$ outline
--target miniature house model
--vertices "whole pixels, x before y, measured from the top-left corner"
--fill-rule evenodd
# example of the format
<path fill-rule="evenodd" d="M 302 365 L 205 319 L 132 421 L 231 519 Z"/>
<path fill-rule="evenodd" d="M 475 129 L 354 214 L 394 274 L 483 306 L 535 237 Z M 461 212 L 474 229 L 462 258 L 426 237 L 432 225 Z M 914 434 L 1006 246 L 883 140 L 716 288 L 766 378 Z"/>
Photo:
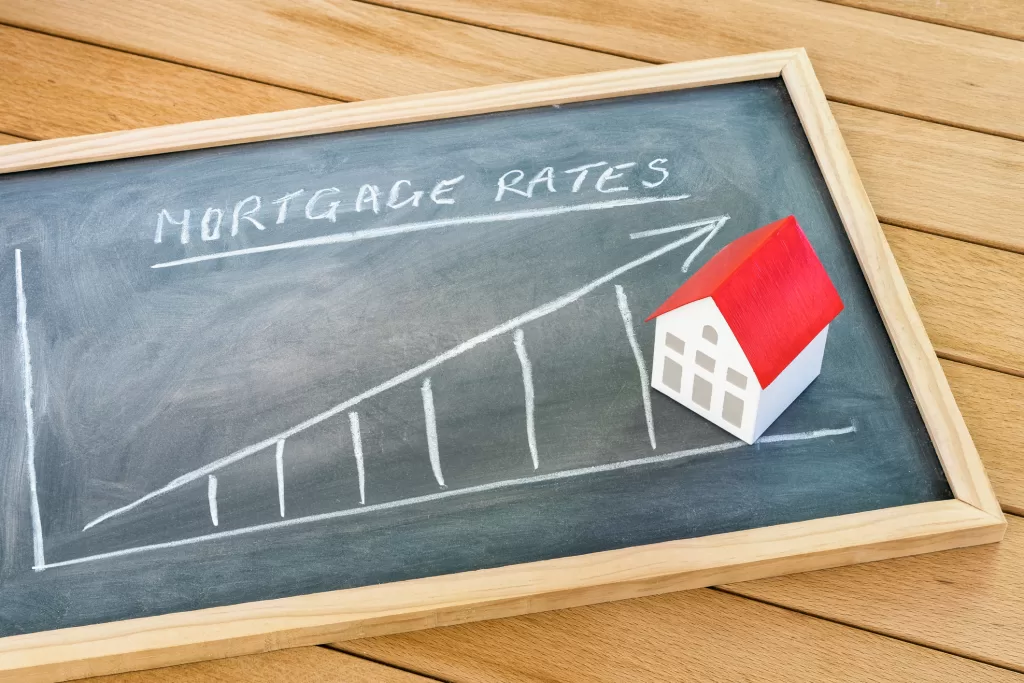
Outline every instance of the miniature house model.
<path fill-rule="evenodd" d="M 695 273 L 646 320 L 657 319 L 651 386 L 748 443 L 753 443 L 820 373 L 829 324 L 844 306 L 823 266 L 794 217 L 789 216 L 731 242 Z"/>

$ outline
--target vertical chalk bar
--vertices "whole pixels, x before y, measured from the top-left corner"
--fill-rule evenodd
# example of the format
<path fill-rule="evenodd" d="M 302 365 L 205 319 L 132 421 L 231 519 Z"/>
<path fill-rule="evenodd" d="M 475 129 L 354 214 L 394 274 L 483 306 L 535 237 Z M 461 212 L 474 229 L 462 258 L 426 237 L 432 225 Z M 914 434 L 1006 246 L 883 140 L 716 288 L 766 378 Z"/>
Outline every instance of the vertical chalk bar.
<path fill-rule="evenodd" d="M 17 318 L 20 344 L 22 353 L 22 371 L 24 390 L 23 394 L 26 425 L 26 461 L 29 483 L 32 528 L 33 534 L 33 568 L 37 571 L 42 571 L 45 567 L 45 559 L 42 532 L 41 515 L 38 497 L 37 477 L 35 465 L 35 423 L 33 401 L 34 388 L 27 320 L 27 301 L 25 293 L 21 249 L 16 249 L 15 255 Z"/>
<path fill-rule="evenodd" d="M 283 468 L 283 464 L 284 440 L 279 440 L 276 444 L 275 458 L 279 508 L 280 517 L 285 517 L 284 473 Z"/>
<path fill-rule="evenodd" d="M 348 413 L 349 418 L 354 457 L 356 462 L 360 499 L 360 504 L 365 504 L 366 500 L 365 495 L 365 473 L 359 419 L 358 413 L 354 411 Z"/>
<path fill-rule="evenodd" d="M 514 344 L 522 369 L 525 403 L 527 438 L 534 470 L 539 468 L 539 460 L 535 429 L 535 399 L 532 372 L 532 366 L 525 348 L 523 329 L 519 328 L 514 332 Z"/>
<path fill-rule="evenodd" d="M 210 515 L 213 526 L 219 526 L 217 499 L 218 480 L 216 476 L 210 475 L 208 478 L 208 496 Z"/>
<path fill-rule="evenodd" d="M 435 411 L 430 377 L 424 380 L 421 390 L 423 401 L 425 420 L 425 426 L 428 445 L 428 451 L 431 468 L 439 486 L 444 487 L 445 485 L 440 463 Z"/>
<path fill-rule="evenodd" d="M 624 325 L 626 333 L 640 377 L 641 394 L 649 439 L 652 450 L 656 448 L 656 437 L 653 422 L 653 411 L 650 393 L 650 386 L 644 358 L 636 338 L 631 313 L 626 295 L 621 285 L 614 285 L 619 309 Z"/>

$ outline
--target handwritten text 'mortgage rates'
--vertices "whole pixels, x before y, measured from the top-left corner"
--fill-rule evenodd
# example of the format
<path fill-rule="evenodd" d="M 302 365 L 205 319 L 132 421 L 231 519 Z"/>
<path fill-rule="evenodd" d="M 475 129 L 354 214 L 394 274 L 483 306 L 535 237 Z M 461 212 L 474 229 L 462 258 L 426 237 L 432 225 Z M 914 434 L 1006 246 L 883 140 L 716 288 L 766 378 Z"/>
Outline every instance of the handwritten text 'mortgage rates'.
<path fill-rule="evenodd" d="M 300 188 L 277 197 L 265 198 L 259 195 L 252 195 L 238 201 L 231 207 L 207 207 L 201 215 L 191 209 L 172 211 L 162 208 L 157 215 L 154 243 L 169 241 L 188 244 L 197 236 L 203 243 L 236 236 L 243 230 L 254 229 L 260 231 L 286 223 L 291 217 L 302 217 L 310 221 L 337 222 L 339 212 L 352 209 L 357 213 L 381 214 L 396 211 L 411 211 L 421 206 L 457 204 L 459 186 L 466 176 L 461 175 L 418 187 L 408 179 L 395 180 L 389 187 L 366 183 L 348 192 L 334 186 L 310 190 Z M 642 188 L 653 189 L 664 183 L 670 175 L 665 158 L 655 158 L 646 163 L 630 162 L 613 164 L 605 160 L 564 169 L 548 166 L 529 176 L 523 170 L 513 169 L 502 174 L 491 189 L 496 204 L 516 197 L 532 198 L 561 192 L 571 194 L 591 189 L 603 194 L 614 194 Z"/>

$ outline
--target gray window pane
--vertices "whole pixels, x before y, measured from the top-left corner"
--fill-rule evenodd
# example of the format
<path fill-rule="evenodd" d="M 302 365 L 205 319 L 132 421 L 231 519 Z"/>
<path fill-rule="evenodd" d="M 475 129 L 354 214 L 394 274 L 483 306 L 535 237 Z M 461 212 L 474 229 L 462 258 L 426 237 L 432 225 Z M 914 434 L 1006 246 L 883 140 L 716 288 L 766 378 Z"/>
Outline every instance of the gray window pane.
<path fill-rule="evenodd" d="M 662 379 L 665 385 L 677 392 L 681 391 L 681 387 L 682 367 L 677 363 L 671 359 L 666 357 L 664 360 L 663 377 Z"/>
<path fill-rule="evenodd" d="M 701 367 L 708 371 L 713 373 L 715 369 L 715 360 L 703 352 L 698 350 L 695 356 L 696 363 Z"/>
<path fill-rule="evenodd" d="M 741 426 L 743 414 L 744 404 L 743 400 L 726 391 L 724 396 L 723 407 L 723 419 L 739 428 Z"/>
<path fill-rule="evenodd" d="M 732 384 L 741 389 L 745 389 L 747 385 L 747 377 L 743 374 L 731 368 L 727 369 L 727 381 Z"/>
<path fill-rule="evenodd" d="M 713 344 L 717 344 L 718 338 L 718 334 L 716 330 L 710 325 L 705 325 L 703 329 L 702 334 L 703 338 Z"/>
<path fill-rule="evenodd" d="M 666 333 L 666 346 L 673 351 L 683 356 L 685 352 L 685 341 L 670 333 Z"/>
<path fill-rule="evenodd" d="M 702 377 L 698 376 L 694 376 L 692 399 L 696 404 L 709 411 L 711 406 L 712 388 L 712 384 Z"/>

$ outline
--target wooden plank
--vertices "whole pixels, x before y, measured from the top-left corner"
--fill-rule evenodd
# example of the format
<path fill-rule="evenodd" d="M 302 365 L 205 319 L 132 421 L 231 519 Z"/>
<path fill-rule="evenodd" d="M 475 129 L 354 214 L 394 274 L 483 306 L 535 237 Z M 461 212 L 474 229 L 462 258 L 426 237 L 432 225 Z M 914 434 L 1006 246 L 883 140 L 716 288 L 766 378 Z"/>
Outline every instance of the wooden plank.
<path fill-rule="evenodd" d="M 1013 253 L 942 237 L 888 226 L 886 235 L 935 348 L 942 356 L 1024 377 L 1024 288 L 1024 255 Z"/>
<path fill-rule="evenodd" d="M 833 102 L 832 109 L 880 220 L 895 224 L 1020 252 L 1024 249 L 1024 143 Z"/>
<path fill-rule="evenodd" d="M 924 214 L 917 226 L 981 240 L 1024 242 L 1024 234 L 1014 227 L 1018 217 L 1024 214 L 1024 192 L 1020 191 L 1024 170 L 1021 143 L 842 105 L 833 105 L 880 214 L 910 222 Z M 108 111 L 130 110 L 129 119 L 118 122 L 138 125 L 160 123 L 171 117 L 191 118 L 233 113 L 217 96 L 189 99 L 196 86 L 194 78 L 244 83 L 198 71 L 26 32 L 0 27 L 0 39 L 12 47 L 46 48 L 51 57 L 37 71 L 12 80 L 7 103 L 0 117 L 21 116 L 33 136 L 65 135 L 109 124 Z M 1024 350 L 1016 340 L 1021 336 L 1013 315 L 994 315 L 1003 310 L 1022 310 L 1023 298 L 1012 278 L 1024 276 L 1024 263 L 1010 255 L 922 237 L 889 228 L 889 237 L 934 344 L 943 354 L 1011 372 L 1024 372 Z M 115 61 L 108 68 L 135 69 L 127 74 L 142 81 L 168 84 L 156 86 L 160 99 L 178 103 L 172 108 L 136 107 L 135 90 L 126 78 L 122 86 L 107 86 L 103 70 L 72 68 L 72 64 L 104 64 L 107 58 Z M 56 103 L 79 99 L 92 103 L 69 114 Z M 254 84 L 261 91 L 269 89 L 290 98 L 307 96 Z M 122 88 L 114 97 L 95 91 L 111 87 Z M 258 103 L 275 105 L 293 103 L 259 99 Z M 960 179 L 964 180 L 965 191 L 957 192 Z M 959 320 L 972 320 L 971 326 L 960 325 Z M 985 231 L 1000 233 L 998 240 Z M 74 80 L 62 74 L 76 73 Z M 957 316 L 949 316 L 951 305 Z"/>
<path fill-rule="evenodd" d="M 682 5 L 676 0 L 648 0 L 641 11 L 616 0 L 566 0 L 558 3 L 535 0 L 512 0 L 497 4 L 487 0 L 374 0 L 381 4 L 651 61 L 669 62 L 800 46 L 807 48 L 826 93 L 833 99 L 914 117 L 1024 139 L 1024 119 L 1016 114 L 1024 105 L 1024 43 L 812 0 L 733 0 Z M 31 0 L 18 0 L 17 6 L 29 6 Z M 5 12 L 25 17 L 29 11 Z"/>
<path fill-rule="evenodd" d="M 827 0 L 834 3 L 980 32 L 1024 41 L 1024 5 L 1018 0 L 986 0 L 971 2 L 945 2 L 933 0 Z"/>
<path fill-rule="evenodd" d="M 279 683 L 283 681 L 301 681 L 305 683 L 427 683 L 431 679 L 322 647 L 305 647 L 244 657 L 216 660 L 147 671 L 91 678 L 89 683 Z"/>
<path fill-rule="evenodd" d="M 11 144 L 23 142 L 28 141 L 24 138 L 18 137 L 1 133 L 0 133 L 0 145 Z"/>
<path fill-rule="evenodd" d="M 1024 404 L 1024 379 L 952 361 L 941 361 L 951 387 L 1004 510 L 1024 516 L 1024 459 L 1020 455 L 1024 450 L 1024 422 L 1021 418 L 1021 408 Z"/>
<path fill-rule="evenodd" d="M 813 683 L 874 680 L 955 681 L 1022 681 L 1019 674 L 707 589 L 529 616 L 335 644 L 341 649 L 419 670 L 446 680 L 504 683 L 662 681 L 777 681 Z"/>
<path fill-rule="evenodd" d="M 1005 540 L 1000 544 L 953 551 L 733 585 L 726 587 L 732 592 L 969 657 L 1024 672 L 1024 552 L 1024 519 L 1011 516 Z"/>
<path fill-rule="evenodd" d="M 0 129 L 10 134 L 39 139 L 181 122 L 199 119 L 312 106 L 329 102 L 324 98 L 52 37 L 29 31 L 0 26 L 0 91 L 3 95 L 0 111 Z"/>
<path fill-rule="evenodd" d="M 415 663 L 425 672 L 452 680 L 470 679 L 479 671 L 480 680 L 587 680 L 594 676 L 608 675 L 595 680 L 625 680 L 619 667 L 635 667 L 638 661 L 653 663 L 643 672 L 665 671 L 669 678 L 715 679 L 707 673 L 727 665 L 720 680 L 743 680 L 767 657 L 776 680 L 815 680 L 863 680 L 871 677 L 834 660 L 830 672 L 816 674 L 813 642 L 828 643 L 833 653 L 850 651 L 850 630 L 832 633 L 818 621 L 805 626 L 800 615 L 790 614 L 783 623 L 761 606 L 718 605 L 706 614 L 696 607 L 710 599 L 694 597 L 707 591 L 695 591 L 533 616 L 337 644 L 343 649 L 401 665 Z M 946 650 L 953 644 L 957 652 L 1024 670 L 1024 644 L 1018 637 L 1024 626 L 1024 520 L 1010 517 L 1010 530 L 1001 547 L 978 548 L 729 586 L 746 594 L 806 611 L 809 598 L 820 593 L 825 596 L 811 605 L 815 614 L 852 623 Z M 1002 499 L 1009 509 L 1024 505 L 1024 464 L 1017 455 L 1024 447 L 1024 425 L 1017 414 L 1024 401 L 1024 379 L 948 361 L 942 364 Z M 855 657 L 865 662 L 881 656 L 877 670 L 892 671 L 883 650 Z M 568 658 L 556 643 L 571 643 L 574 655 Z M 968 613 L 967 623 L 948 618 L 951 612 Z M 912 662 L 913 651 L 896 656 L 897 661 Z M 782 603 L 780 582 L 788 587 Z M 892 674 L 892 679 L 916 678 Z M 664 646 L 653 639 L 666 638 Z"/>
<path fill-rule="evenodd" d="M 72 139 L 45 141 L 13 151 L 0 150 L 0 173 L 244 143 L 457 117 L 576 102 L 779 76 L 784 66 L 796 58 L 807 59 L 802 50 L 787 50 L 689 62 L 486 86 L 444 92 L 225 118 L 131 131 L 104 133 Z"/>
<path fill-rule="evenodd" d="M 985 473 L 982 462 L 936 357 L 935 352 L 862 183 L 805 51 L 799 50 L 793 59 L 784 66 L 781 73 L 793 105 L 844 228 L 908 384 L 954 497 L 1003 521 L 1001 509 Z"/>
<path fill-rule="evenodd" d="M 1024 215 L 1024 149 L 1022 143 L 835 103 L 833 110 L 881 220 L 905 226 L 1024 252 L 1024 233 L 1019 228 L 1019 216 Z M 97 48 L 60 40 L 56 45 L 65 56 L 61 67 L 48 72 L 48 62 L 36 63 L 37 74 L 26 74 L 14 86 L 15 101 L 27 136 L 42 138 L 139 125 L 155 125 L 178 120 L 230 115 L 239 112 L 232 102 L 218 97 L 199 98 L 201 110 L 188 105 L 193 87 L 190 82 L 197 72 L 154 61 L 133 59 L 137 81 L 183 86 L 169 96 L 178 104 L 170 113 L 150 107 L 112 107 L 120 121 L 110 120 L 111 101 L 102 94 L 107 76 L 90 68 Z M 476 50 L 481 39 L 502 34 L 485 31 L 468 36 L 459 33 L 459 25 L 434 20 L 432 28 L 450 42 L 471 41 Z M 456 84 L 441 70 L 423 74 L 422 89 L 444 89 Z M 602 55 L 568 48 L 591 69 L 607 68 Z M 427 65 L 416 52 L 402 52 L 403 71 L 423 71 Z M 342 68 L 330 82 L 336 86 L 335 94 L 351 91 L 352 73 Z M 521 63 L 500 73 L 500 79 L 540 76 L 542 71 L 524 71 Z M 267 110 L 316 102 L 277 102 L 257 96 Z M 62 109 L 60 117 L 51 115 L 53 102 L 74 102 L 73 116 Z M 504 36 L 526 53 L 536 41 L 514 36 Z M 332 51 L 332 59 L 346 59 L 359 48 Z M 389 94 L 399 92 L 386 80 L 379 86 Z M 70 64 L 75 63 L 76 79 L 66 78 Z M 286 55 L 292 47 L 280 44 L 277 48 Z M 115 37 L 132 27 L 119 25 Z M 136 97 L 135 88 L 129 88 L 128 97 Z M 1 12 L 18 5 L 4 5 Z M 641 63 L 621 60 L 622 65 Z"/>
<path fill-rule="evenodd" d="M 698 588 L 690 592 L 481 623 L 340 643 L 336 647 L 454 681 L 469 680 L 502 682 L 660 680 L 748 680 L 770 673 L 775 681 L 859 681 L 871 678 L 872 671 L 883 671 L 893 680 L 951 681 L 968 680 L 1016 681 L 1020 679 L 1008 672 L 787 611 Z M 1024 380 L 945 360 L 943 366 L 1004 504 L 1014 500 L 1024 507 L 1024 463 L 1014 457 L 1024 443 L 1024 423 L 1011 418 L 1016 406 L 1024 404 Z M 324 661 L 315 647 L 98 679 L 96 683 L 217 682 L 286 680 L 283 671 L 310 681 L 403 681 L 400 671 L 368 669 L 365 677 L 355 662 Z M 337 671 L 339 678 L 315 678 Z M 572 643 L 572 655 L 566 656 L 565 643 Z"/>
<path fill-rule="evenodd" d="M 597 55 L 545 41 L 519 37 L 350 1 L 296 5 L 285 0 L 254 3 L 243 0 L 137 0 L 128 4 L 117 0 L 62 0 L 42 5 L 31 0 L 0 3 L 0 21 L 247 78 L 345 100 L 373 98 L 620 68 L 630 65 L 628 61 L 608 55 Z"/>

